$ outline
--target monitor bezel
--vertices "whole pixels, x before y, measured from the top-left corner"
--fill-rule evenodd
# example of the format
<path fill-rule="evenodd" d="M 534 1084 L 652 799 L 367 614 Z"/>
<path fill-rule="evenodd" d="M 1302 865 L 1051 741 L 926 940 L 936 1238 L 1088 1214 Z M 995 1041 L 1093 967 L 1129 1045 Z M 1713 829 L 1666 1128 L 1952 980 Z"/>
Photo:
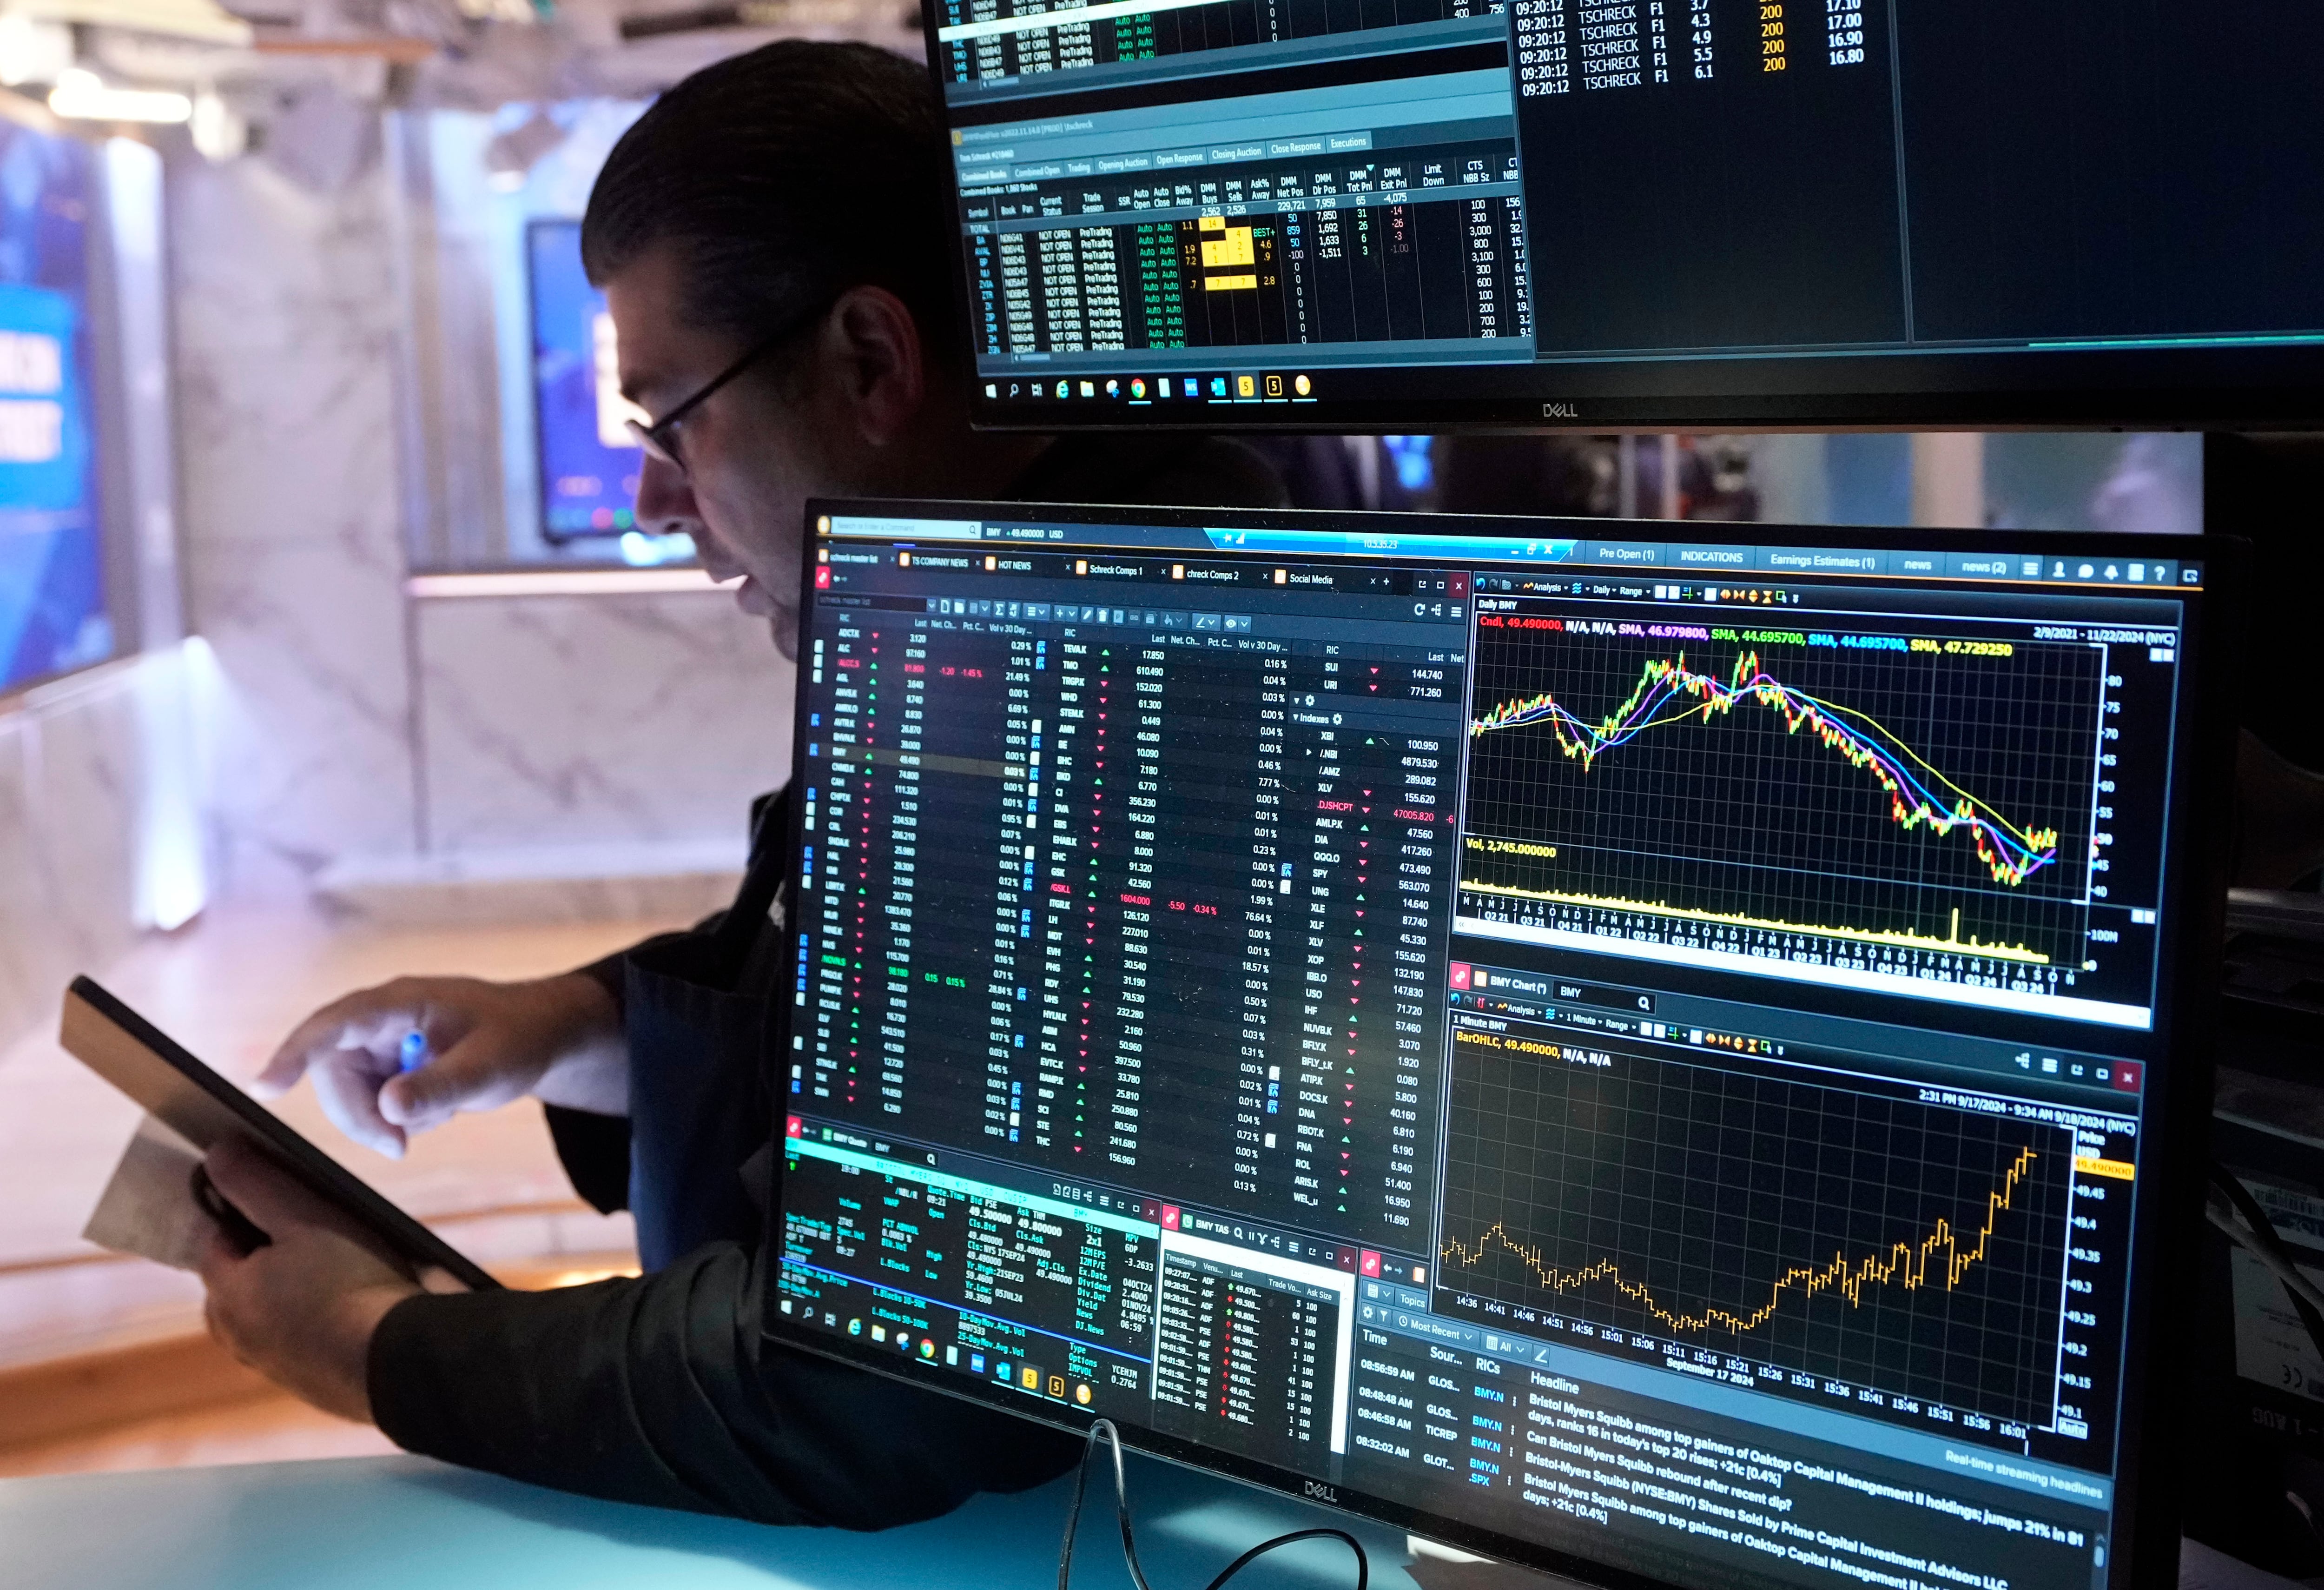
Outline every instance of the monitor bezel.
<path fill-rule="evenodd" d="M 1395 374 L 1397 395 L 1370 399 L 1190 403 L 1130 412 L 1120 402 L 987 399 L 973 346 L 974 306 L 961 236 L 959 202 L 947 143 L 945 227 L 957 336 L 954 356 L 966 358 L 970 421 L 973 429 L 1031 433 L 1066 430 L 1414 433 L 1504 430 L 1581 433 L 1885 430 L 2273 430 L 2324 429 L 2324 345 L 1903 353 L 1885 348 L 1836 356 L 1609 357 L 1571 365 L 1362 366 Z M 1454 378 L 1483 367 L 1533 371 L 1537 389 L 1511 399 L 1414 393 L 1435 374 Z M 1296 344 L 1225 348 L 1204 374 L 1237 367 L 1294 372 L 1300 364 Z M 955 127 L 942 66 L 937 7 L 921 7 L 926 61 L 949 136 Z M 1154 374 L 1137 365 L 1139 350 L 1124 349 L 1118 372 L 1089 372 L 1098 379 Z M 1562 392 L 1551 384 L 1558 369 L 1590 374 L 1584 384 Z M 1673 370 L 1691 371 L 1695 380 L 1681 386 L 1659 384 Z"/>
<path fill-rule="evenodd" d="M 2202 563 L 2203 586 L 2171 589 L 2189 601 L 2172 741 L 2171 807 L 2165 817 L 2164 900 L 2176 902 L 2157 952 L 2169 971 L 2158 977 L 2156 1026 L 2164 1038 L 2161 1105 L 2142 1117 L 2143 1197 L 2163 1203 L 2160 1214 L 2134 1214 L 2115 1478 L 2115 1520 L 2129 1519 L 2130 1539 L 2109 1542 L 2107 1590 L 2160 1590 L 2177 1583 L 2179 1508 L 2170 1480 L 2191 1391 L 2163 1369 L 2181 1359 L 2194 1327 L 2190 1310 L 2165 1307 L 2163 1278 L 2188 1273 L 2200 1254 L 2213 1073 L 2208 1031 L 2222 962 L 2236 724 L 2224 689 L 2234 670 L 2214 648 L 2236 643 L 2233 609 L 2243 586 L 2243 543 L 2225 537 L 2073 534 L 2071 543 L 2098 556 L 2163 557 Z M 816 596 L 817 521 L 826 515 L 925 520 L 994 518 L 1096 526 L 1116 524 L 1539 538 L 1582 537 L 1616 526 L 1647 528 L 1665 522 L 1369 513 L 1130 507 L 1015 503 L 814 498 L 806 504 L 799 611 L 802 632 Z M 1664 1580 L 1136 1425 L 1116 1423 L 1126 1446 L 1173 1462 L 1606 1590 L 1673 1590 Z M 788 1324 L 775 1306 L 776 1264 L 762 1266 L 761 1333 L 768 1340 L 1081 1436 L 1098 1415 L 1026 1398 L 1020 1392 Z M 2054 552 L 2058 534 L 1757 525 L 1789 545 L 1975 552 Z M 788 1006 L 778 1004 L 767 1050 L 774 1139 L 786 1139 Z M 809 670 L 796 670 L 792 785 L 807 787 Z M 770 1177 L 765 1213 L 769 1244 L 779 1243 L 783 1168 L 779 1158 Z M 804 802 L 788 802 L 790 855 L 806 843 Z M 1960 581 L 1978 589 L 2040 582 Z"/>

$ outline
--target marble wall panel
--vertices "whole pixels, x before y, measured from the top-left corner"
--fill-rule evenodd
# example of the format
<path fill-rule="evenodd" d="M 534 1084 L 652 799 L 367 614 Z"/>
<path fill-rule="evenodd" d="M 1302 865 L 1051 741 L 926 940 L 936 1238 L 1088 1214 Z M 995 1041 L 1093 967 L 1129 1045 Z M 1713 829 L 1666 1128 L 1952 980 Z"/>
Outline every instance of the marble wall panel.
<path fill-rule="evenodd" d="M 38 841 L 32 827 L 25 765 L 28 754 L 26 726 L 20 714 L 0 718 L 0 1048 L 34 1023 L 48 981 L 44 954 L 45 901 L 36 869 Z"/>
<path fill-rule="evenodd" d="M 143 823 L 146 745 L 138 707 L 141 674 L 176 666 L 172 656 L 123 662 L 32 693 L 0 713 L 0 1049 L 24 1032 L 54 1021 L 65 983 L 77 973 L 102 973 L 129 949 L 141 933 L 137 890 Z"/>
<path fill-rule="evenodd" d="M 49 899 L 49 949 L 69 963 L 65 975 L 103 972 L 134 943 L 143 769 L 135 670 L 171 666 L 168 659 L 143 660 L 36 719 L 38 754 L 26 772 L 38 846 L 36 868 Z M 54 977 L 49 997 L 57 998 L 63 977 Z"/>
<path fill-rule="evenodd" d="M 235 895 L 293 895 L 339 854 L 410 850 L 415 831 L 392 359 L 399 300 L 392 279 L 388 184 L 377 170 L 327 195 L 295 186 L 261 161 L 211 165 L 189 157 L 170 171 L 188 625 L 214 649 L 219 690 L 215 786 L 207 793 L 221 889 Z"/>
<path fill-rule="evenodd" d="M 789 772 L 790 676 L 775 652 L 763 622 L 741 615 L 724 593 L 465 598 L 421 601 L 417 607 L 426 815 L 431 853 L 571 845 L 668 845 L 731 839 L 740 853 L 750 798 L 784 781 Z"/>

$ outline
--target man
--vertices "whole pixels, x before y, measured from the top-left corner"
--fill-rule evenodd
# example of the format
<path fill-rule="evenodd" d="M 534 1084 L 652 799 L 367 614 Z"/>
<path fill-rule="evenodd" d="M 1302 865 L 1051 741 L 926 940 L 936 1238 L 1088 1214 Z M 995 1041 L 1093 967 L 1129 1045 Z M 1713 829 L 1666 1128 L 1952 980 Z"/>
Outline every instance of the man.
<path fill-rule="evenodd" d="M 273 1239 L 245 1257 L 217 1238 L 203 1265 L 211 1327 L 240 1356 L 319 1407 L 379 1426 L 406 1447 L 530 1480 L 608 1497 L 775 1521 L 876 1527 L 945 1511 L 976 1488 L 1018 1489 L 1061 1471 L 1074 1444 L 1015 1419 L 761 1342 L 759 1314 L 777 1106 L 763 1075 L 774 938 L 788 884 L 784 820 L 762 800 L 742 893 L 724 918 L 565 975 L 505 985 L 456 978 L 401 980 L 327 1006 L 289 1037 L 260 1080 L 277 1092 L 309 1074 L 332 1119 L 355 1139 L 389 1154 L 457 1111 L 540 1098 L 576 1187 L 600 1206 L 634 1209 L 646 1276 L 546 1294 L 432 1295 L 250 1153 L 222 1146 L 209 1160 L 213 1180 Z M 971 371 L 953 305 L 948 143 L 924 71 L 868 48 L 788 42 L 705 69 L 664 96 L 618 143 L 594 190 L 582 232 L 585 264 L 605 292 L 618 334 L 623 390 L 650 414 L 637 513 L 643 527 L 693 534 L 707 567 L 794 658 L 806 499 L 822 494 L 1257 504 L 1279 501 L 1280 482 L 1244 449 L 1210 439 L 1080 442 L 973 434 L 965 421 Z M 435 1058 L 406 1075 L 398 1056 L 415 1033 Z"/>

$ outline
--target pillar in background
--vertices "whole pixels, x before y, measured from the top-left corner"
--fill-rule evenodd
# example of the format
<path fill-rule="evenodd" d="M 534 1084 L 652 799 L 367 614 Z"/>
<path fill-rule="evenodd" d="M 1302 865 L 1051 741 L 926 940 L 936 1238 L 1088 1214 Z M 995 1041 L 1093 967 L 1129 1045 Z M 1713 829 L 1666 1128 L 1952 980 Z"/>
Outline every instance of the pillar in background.
<path fill-rule="evenodd" d="M 1987 524 L 1984 467 L 1985 437 L 1978 433 L 1918 433 L 1911 438 L 1912 524 L 1923 527 L 1982 528 Z"/>

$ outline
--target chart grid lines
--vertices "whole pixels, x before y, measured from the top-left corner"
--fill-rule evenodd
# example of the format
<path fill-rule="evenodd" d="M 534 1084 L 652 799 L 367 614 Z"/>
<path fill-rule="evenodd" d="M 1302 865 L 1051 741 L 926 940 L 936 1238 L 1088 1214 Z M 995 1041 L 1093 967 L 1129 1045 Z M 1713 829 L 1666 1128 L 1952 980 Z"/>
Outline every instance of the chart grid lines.
<path fill-rule="evenodd" d="M 1921 1104 L 1892 1093 L 1821 1086 L 1709 1066 L 1617 1058 L 1605 1068 L 1507 1054 L 1471 1041 L 1458 1046 L 1450 1128 L 1441 1278 L 1444 1287 L 1623 1330 L 1637 1331 L 2033 1426 L 2047 1423 L 2054 1396 L 2057 1322 L 2074 1144 L 2067 1129 Z M 1900 1248 L 1934 1256 L 1914 1286 L 1908 1267 L 1863 1282 L 1852 1302 L 1839 1287 L 1780 1286 L 1786 1273 L 1894 1259 Z M 1517 1249 L 1528 1249 L 1576 1283 L 1553 1289 Z M 1673 1324 L 1673 1312 L 1697 1322 L 1712 1310 L 1755 1324 Z M 1661 1306 L 1661 1314 L 1616 1284 L 1609 1270 Z"/>
<path fill-rule="evenodd" d="M 1786 959 L 1842 958 L 1910 979 L 1967 969 L 2038 994 L 2069 995 L 2088 968 L 2090 894 L 2101 845 L 2095 797 L 2107 709 L 2106 647 L 2079 641 L 1996 642 L 1942 620 L 1919 633 L 1850 633 L 1583 619 L 1541 603 L 1480 624 L 1462 861 L 1463 916 L 1489 936 L 1496 924 L 1629 938 L 1659 935 Z"/>

